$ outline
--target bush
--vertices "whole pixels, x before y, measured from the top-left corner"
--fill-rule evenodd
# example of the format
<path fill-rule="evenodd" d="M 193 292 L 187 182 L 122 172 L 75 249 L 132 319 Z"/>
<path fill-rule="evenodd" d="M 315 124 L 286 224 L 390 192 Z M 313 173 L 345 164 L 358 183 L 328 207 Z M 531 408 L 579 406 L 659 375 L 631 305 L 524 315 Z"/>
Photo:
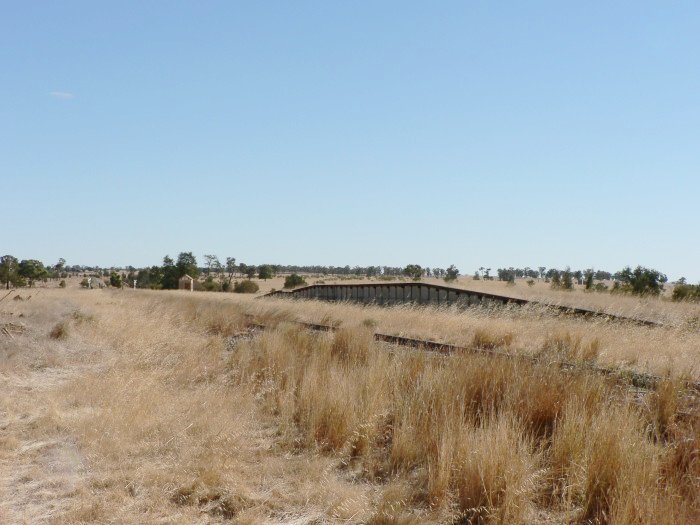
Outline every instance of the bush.
<path fill-rule="evenodd" d="M 233 289 L 234 293 L 255 293 L 259 291 L 259 286 L 254 282 L 250 280 L 245 280 L 240 282 L 235 282 Z"/>
<path fill-rule="evenodd" d="M 59 283 L 59 287 L 61 288 L 65 288 L 66 286 L 66 282 L 65 280 L 61 280 Z"/>
<path fill-rule="evenodd" d="M 66 339 L 68 335 L 68 326 L 66 322 L 62 322 L 57 324 L 53 327 L 49 333 L 49 338 L 59 340 Z"/>
<path fill-rule="evenodd" d="M 222 286 L 219 282 L 214 280 L 210 274 L 205 280 L 202 284 L 203 291 L 215 291 L 217 292 L 222 291 Z"/>
<path fill-rule="evenodd" d="M 284 289 L 290 289 L 298 287 L 307 285 L 306 281 L 300 276 L 296 274 L 291 274 L 285 278 Z"/>
<path fill-rule="evenodd" d="M 672 301 L 700 301 L 700 285 L 677 284 L 673 289 L 672 296 Z"/>

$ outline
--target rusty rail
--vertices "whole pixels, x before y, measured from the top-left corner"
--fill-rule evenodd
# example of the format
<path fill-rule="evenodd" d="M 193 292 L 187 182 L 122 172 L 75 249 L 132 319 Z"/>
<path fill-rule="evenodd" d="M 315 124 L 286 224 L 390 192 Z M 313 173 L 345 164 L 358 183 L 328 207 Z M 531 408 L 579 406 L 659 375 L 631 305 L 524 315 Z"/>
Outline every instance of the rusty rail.
<path fill-rule="evenodd" d="M 533 356 L 509 353 L 502 350 L 458 345 L 428 340 L 419 339 L 375 332 L 372 337 L 377 341 L 433 352 L 446 356 L 461 353 L 469 353 L 493 356 L 498 358 L 515 359 L 535 364 L 554 365 L 565 370 L 588 372 L 614 378 L 629 384 L 634 387 L 647 390 L 654 390 L 664 379 L 659 376 L 615 368 L 565 361 L 548 362 Z M 339 328 L 335 326 L 299 321 L 293 321 L 298 325 L 310 330 L 322 332 L 334 332 Z M 682 386 L 700 395 L 700 382 L 685 380 Z M 266 329 L 265 325 L 249 321 L 249 326 L 260 329 Z"/>

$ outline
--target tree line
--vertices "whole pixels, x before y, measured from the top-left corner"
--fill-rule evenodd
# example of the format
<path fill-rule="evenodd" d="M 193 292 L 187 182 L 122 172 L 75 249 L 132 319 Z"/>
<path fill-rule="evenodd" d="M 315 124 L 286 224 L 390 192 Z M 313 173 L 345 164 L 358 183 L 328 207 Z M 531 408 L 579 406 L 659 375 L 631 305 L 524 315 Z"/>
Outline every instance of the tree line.
<path fill-rule="evenodd" d="M 68 273 L 65 267 L 65 260 L 61 258 L 58 262 L 51 266 L 44 265 L 41 261 L 34 259 L 27 259 L 19 260 L 15 257 L 11 255 L 5 255 L 0 258 L 0 281 L 8 290 L 11 286 L 16 287 L 33 286 L 35 282 L 68 277 Z"/>
<path fill-rule="evenodd" d="M 53 279 L 64 279 L 70 275 L 92 275 L 109 279 L 110 286 L 119 287 L 125 286 L 152 289 L 177 289 L 181 278 L 186 275 L 195 279 L 196 289 L 212 291 L 257 291 L 255 283 L 250 282 L 254 277 L 265 281 L 283 273 L 293 277 L 284 284 L 289 288 L 306 283 L 298 274 L 312 274 L 327 276 L 383 278 L 390 279 L 403 276 L 417 281 L 425 277 L 439 278 L 451 283 L 461 275 L 455 264 L 447 268 L 423 267 L 417 264 L 409 264 L 403 267 L 383 266 L 356 266 L 290 265 L 272 264 L 252 265 L 237 261 L 235 257 L 227 257 L 222 260 L 214 254 L 205 254 L 201 266 L 192 252 L 180 252 L 175 259 L 166 254 L 161 264 L 139 269 L 132 266 L 108 269 L 81 265 L 68 265 L 62 257 L 54 265 L 46 265 L 35 259 L 19 259 L 11 255 L 0 256 L 0 281 L 6 288 L 32 286 L 38 281 Z M 605 291 L 646 295 L 659 295 L 668 279 L 662 272 L 640 266 L 633 269 L 628 266 L 615 273 L 590 268 L 583 270 L 559 269 L 540 266 L 535 268 L 497 268 L 495 276 L 491 274 L 492 268 L 480 267 L 472 275 L 473 280 L 498 280 L 514 283 L 516 279 L 528 279 L 528 284 L 534 284 L 534 279 L 545 280 L 555 289 L 572 290 L 575 284 L 583 286 L 586 291 Z M 682 277 L 674 287 L 673 298 L 677 300 L 700 300 L 700 285 L 687 284 Z M 611 289 L 606 282 L 612 281 Z"/>

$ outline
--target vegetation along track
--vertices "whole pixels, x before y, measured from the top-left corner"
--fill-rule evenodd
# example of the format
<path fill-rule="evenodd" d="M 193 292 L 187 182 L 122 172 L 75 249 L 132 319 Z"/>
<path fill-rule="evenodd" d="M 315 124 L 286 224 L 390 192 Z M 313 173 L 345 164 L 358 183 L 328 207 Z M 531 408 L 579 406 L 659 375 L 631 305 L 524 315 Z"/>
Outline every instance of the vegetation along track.
<path fill-rule="evenodd" d="M 315 299 L 336 302 L 342 301 L 388 305 L 407 303 L 430 305 L 467 307 L 478 305 L 500 304 L 505 305 L 513 304 L 522 306 L 531 305 L 554 309 L 566 314 L 584 317 L 597 317 L 655 327 L 665 325 L 656 321 L 607 313 L 585 308 L 558 305 L 478 291 L 424 283 L 383 283 L 379 284 L 319 284 L 302 287 L 289 291 L 274 291 L 260 297 L 273 297 Z"/>
<path fill-rule="evenodd" d="M 465 353 L 487 354 L 498 358 L 516 359 L 549 366 L 556 366 L 564 370 L 569 370 L 575 372 L 588 372 L 610 377 L 640 390 L 654 390 L 664 379 L 657 375 L 635 372 L 612 367 L 605 367 L 585 362 L 575 362 L 563 360 L 551 361 L 532 356 L 507 352 L 498 349 L 456 345 L 434 341 L 373 332 L 373 338 L 378 341 L 441 354 L 447 356 L 454 354 Z M 339 327 L 329 325 L 297 321 L 293 323 L 313 331 L 326 332 L 335 332 Z M 685 380 L 681 383 L 688 392 L 695 397 L 700 396 L 700 382 L 696 381 Z M 266 325 L 254 322 L 254 316 L 248 315 L 249 321 L 248 326 L 253 331 L 266 329 Z"/>

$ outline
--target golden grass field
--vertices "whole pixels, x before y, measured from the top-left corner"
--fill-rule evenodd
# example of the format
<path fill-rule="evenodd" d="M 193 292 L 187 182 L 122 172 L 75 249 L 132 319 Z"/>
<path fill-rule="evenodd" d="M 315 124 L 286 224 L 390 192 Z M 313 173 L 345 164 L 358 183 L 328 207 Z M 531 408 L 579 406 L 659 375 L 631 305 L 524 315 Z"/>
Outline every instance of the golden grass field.
<path fill-rule="evenodd" d="M 550 523 L 671 524 L 700 522 L 700 409 L 697 399 L 684 390 L 682 379 L 699 379 L 700 345 L 696 306 L 660 300 L 552 291 L 519 283 L 507 290 L 559 300 L 601 302 L 601 308 L 665 319 L 671 326 L 655 328 L 562 316 L 538 307 L 458 310 L 401 306 L 392 308 L 250 297 L 232 294 L 114 290 L 48 289 L 18 290 L 25 299 L 0 302 L 0 376 L 0 523 L 146 523 L 387 524 Z M 471 354 L 443 357 L 372 341 L 372 330 L 542 357 L 537 363 Z M 656 392 L 638 392 L 617 381 L 589 373 L 565 372 L 546 363 L 562 359 L 598 363 L 665 376 Z M 296 319 L 339 325 L 337 333 L 311 333 L 293 323 Z M 252 335 L 246 330 L 251 319 L 269 327 Z"/>

